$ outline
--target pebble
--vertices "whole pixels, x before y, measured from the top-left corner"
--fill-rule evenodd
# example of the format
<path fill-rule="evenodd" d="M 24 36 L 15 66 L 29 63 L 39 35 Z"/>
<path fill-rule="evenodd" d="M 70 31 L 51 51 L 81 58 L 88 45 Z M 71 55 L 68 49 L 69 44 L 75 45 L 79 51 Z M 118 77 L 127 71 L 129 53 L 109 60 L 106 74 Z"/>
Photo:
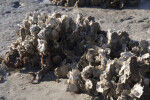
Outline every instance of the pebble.
<path fill-rule="evenodd" d="M 22 68 L 23 71 L 27 69 L 26 68 Z"/>
<path fill-rule="evenodd" d="M 23 79 L 25 77 L 22 75 L 20 75 L 20 78 Z"/>
<path fill-rule="evenodd" d="M 3 81 L 3 77 L 0 77 L 0 83 L 4 82 Z"/>
<path fill-rule="evenodd" d="M 20 77 L 22 79 L 25 77 Z"/>
<path fill-rule="evenodd" d="M 56 79 L 56 83 L 59 83 L 61 81 L 58 79 Z"/>
<path fill-rule="evenodd" d="M 20 88 L 23 90 L 25 90 L 25 87 Z"/>
<path fill-rule="evenodd" d="M 12 75 L 8 72 L 8 73 L 5 74 L 8 76 Z"/>

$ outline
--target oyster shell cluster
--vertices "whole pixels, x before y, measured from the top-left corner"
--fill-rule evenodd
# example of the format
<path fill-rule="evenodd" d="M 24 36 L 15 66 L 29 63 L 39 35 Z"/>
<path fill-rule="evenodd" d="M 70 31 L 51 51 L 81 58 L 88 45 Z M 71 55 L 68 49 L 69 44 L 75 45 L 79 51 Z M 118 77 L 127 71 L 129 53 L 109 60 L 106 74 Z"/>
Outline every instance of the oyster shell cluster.
<path fill-rule="evenodd" d="M 61 6 L 66 6 L 71 7 L 73 6 L 77 7 L 90 6 L 100 6 L 106 8 L 111 8 L 109 7 L 114 8 L 122 8 L 127 5 L 130 6 L 135 6 L 139 4 L 140 2 L 140 0 L 51 0 L 53 4 Z"/>
<path fill-rule="evenodd" d="M 150 96 L 150 45 L 149 41 L 143 40 L 139 41 L 135 41 L 129 38 L 128 32 L 122 31 L 118 31 L 116 32 L 112 30 L 105 31 L 101 30 L 99 23 L 94 20 L 94 17 L 83 17 L 80 13 L 75 20 L 68 16 L 59 13 L 55 13 L 51 15 L 45 12 L 41 13 L 35 12 L 27 14 L 26 18 L 23 22 L 22 25 L 18 27 L 17 34 L 17 38 L 16 42 L 12 43 L 10 47 L 8 52 L 6 52 L 5 59 L 2 63 L 7 69 L 14 68 L 30 67 L 35 68 L 40 67 L 39 71 L 35 73 L 35 77 L 32 83 L 38 83 L 47 72 L 54 70 L 55 75 L 59 78 L 68 78 L 68 91 L 78 93 L 87 93 L 90 95 L 96 96 L 103 95 L 106 99 L 117 100 L 149 100 Z"/>

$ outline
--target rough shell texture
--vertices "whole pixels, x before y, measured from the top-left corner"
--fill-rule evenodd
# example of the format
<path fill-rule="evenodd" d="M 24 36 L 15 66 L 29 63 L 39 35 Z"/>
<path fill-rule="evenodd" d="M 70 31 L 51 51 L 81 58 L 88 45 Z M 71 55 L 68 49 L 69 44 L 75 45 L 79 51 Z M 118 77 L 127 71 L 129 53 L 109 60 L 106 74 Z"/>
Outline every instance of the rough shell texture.
<path fill-rule="evenodd" d="M 75 20 L 68 16 L 57 13 L 50 15 L 44 12 L 42 13 L 35 12 L 28 14 L 23 24 L 17 32 L 17 38 L 16 42 L 12 43 L 7 52 L 3 61 L 3 65 L 5 65 L 7 69 L 14 68 L 31 67 L 36 68 L 40 67 L 40 70 L 35 73 L 33 83 L 38 83 L 42 78 L 48 71 L 54 70 L 55 75 L 60 78 L 64 78 L 68 77 L 68 91 L 79 93 L 83 92 L 95 96 L 104 96 L 104 98 L 115 100 L 149 100 L 150 96 L 150 51 L 149 49 L 150 45 L 147 40 L 135 41 L 130 39 L 127 32 L 121 31 L 116 32 L 111 30 L 106 31 L 102 31 L 98 22 L 95 22 L 94 18 L 90 16 L 88 17 L 84 17 L 79 14 Z"/>
<path fill-rule="evenodd" d="M 139 4 L 140 2 L 140 0 L 51 0 L 53 4 L 57 5 L 66 6 L 73 6 L 77 7 L 90 6 L 99 6 L 107 8 L 109 7 L 116 8 L 122 8 L 127 5 L 130 6 L 135 6 Z"/>

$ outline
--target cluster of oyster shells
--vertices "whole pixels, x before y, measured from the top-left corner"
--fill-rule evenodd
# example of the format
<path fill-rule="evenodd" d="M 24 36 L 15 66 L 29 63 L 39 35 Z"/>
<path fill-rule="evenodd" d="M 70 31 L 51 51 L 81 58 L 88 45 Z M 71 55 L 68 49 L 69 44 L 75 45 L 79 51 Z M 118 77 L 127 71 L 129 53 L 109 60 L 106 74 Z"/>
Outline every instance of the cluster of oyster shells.
<path fill-rule="evenodd" d="M 124 31 L 120 31 L 116 32 L 112 30 L 105 31 L 101 30 L 99 23 L 94 20 L 94 17 L 83 17 L 80 13 L 75 20 L 67 15 L 63 15 L 59 13 L 55 13 L 51 15 L 45 12 L 41 13 L 35 12 L 27 14 L 26 18 L 23 22 L 18 28 L 17 33 L 17 38 L 16 42 L 12 43 L 10 47 L 8 52 L 6 52 L 5 58 L 2 63 L 6 66 L 7 69 L 14 68 L 31 67 L 36 68 L 40 67 L 39 71 L 35 73 L 33 83 L 38 83 L 47 72 L 54 70 L 55 75 L 59 78 L 68 78 L 68 91 L 79 93 L 87 93 L 90 95 L 96 96 L 103 95 L 106 99 L 117 100 L 149 100 L 150 96 L 150 45 L 149 41 L 143 40 L 139 41 L 135 41 L 129 38 L 128 33 Z"/>
<path fill-rule="evenodd" d="M 115 8 L 122 8 L 127 5 L 130 6 L 134 6 L 139 4 L 140 2 L 140 0 L 51 0 L 53 4 L 61 6 L 69 6 L 69 7 L 73 6 L 77 7 L 90 6 L 100 6 L 106 8 L 110 7 Z"/>

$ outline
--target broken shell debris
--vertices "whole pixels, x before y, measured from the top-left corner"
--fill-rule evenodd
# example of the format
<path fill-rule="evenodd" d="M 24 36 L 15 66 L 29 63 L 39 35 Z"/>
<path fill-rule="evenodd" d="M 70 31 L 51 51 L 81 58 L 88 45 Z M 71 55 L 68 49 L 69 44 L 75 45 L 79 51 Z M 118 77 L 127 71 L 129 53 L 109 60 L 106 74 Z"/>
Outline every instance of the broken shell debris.
<path fill-rule="evenodd" d="M 150 44 L 147 40 L 135 41 L 130 39 L 128 33 L 124 31 L 115 31 L 111 30 L 105 31 L 101 30 L 99 23 L 94 20 L 94 17 L 83 17 L 80 13 L 75 20 L 68 16 L 59 13 L 55 13 L 50 15 L 45 12 L 41 13 L 35 12 L 27 14 L 26 18 L 23 22 L 19 27 L 17 33 L 17 38 L 16 42 L 12 43 L 8 51 L 5 56 L 5 60 L 3 60 L 3 65 L 5 65 L 6 69 L 13 68 L 21 68 L 29 66 L 35 68 L 39 67 L 41 68 L 38 72 L 34 73 L 35 77 L 33 83 L 39 83 L 43 76 L 48 72 L 54 70 L 55 75 L 59 78 L 68 78 L 68 91 L 78 93 L 87 93 L 90 95 L 96 96 L 103 95 L 105 99 L 118 100 L 149 100 L 150 96 Z"/>
<path fill-rule="evenodd" d="M 135 6 L 139 4 L 140 2 L 140 0 L 51 0 L 53 4 L 60 6 L 64 6 L 73 7 L 71 6 L 77 7 L 92 6 L 98 6 L 108 8 L 112 7 L 110 8 L 124 8 L 124 6 Z"/>

